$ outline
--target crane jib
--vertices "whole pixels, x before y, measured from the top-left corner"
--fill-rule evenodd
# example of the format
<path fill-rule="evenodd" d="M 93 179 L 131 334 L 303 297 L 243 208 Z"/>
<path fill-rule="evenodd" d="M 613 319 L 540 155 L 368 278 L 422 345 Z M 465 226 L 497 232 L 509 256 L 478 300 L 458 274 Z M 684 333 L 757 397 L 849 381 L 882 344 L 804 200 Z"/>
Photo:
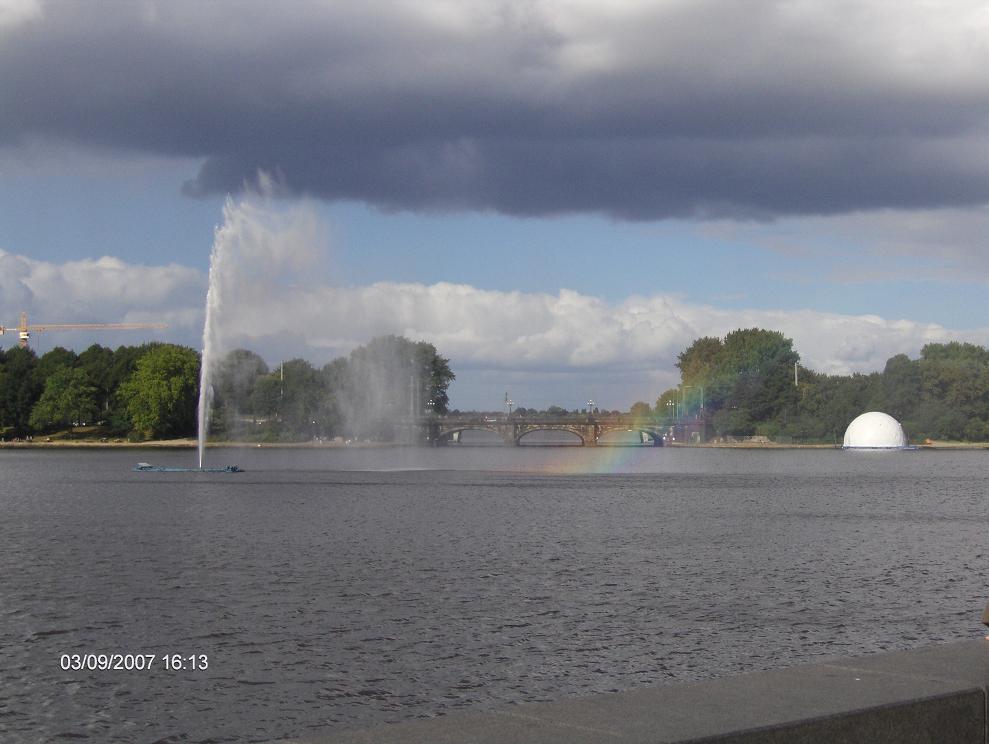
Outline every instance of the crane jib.
<path fill-rule="evenodd" d="M 155 329 L 159 330 L 167 328 L 167 324 L 159 323 L 88 323 L 66 324 L 27 324 L 27 314 L 22 312 L 20 316 L 20 325 L 16 328 L 0 326 L 0 336 L 7 331 L 17 331 L 19 336 L 19 344 L 23 349 L 27 347 L 32 332 L 45 332 L 69 330 L 126 330 Z"/>

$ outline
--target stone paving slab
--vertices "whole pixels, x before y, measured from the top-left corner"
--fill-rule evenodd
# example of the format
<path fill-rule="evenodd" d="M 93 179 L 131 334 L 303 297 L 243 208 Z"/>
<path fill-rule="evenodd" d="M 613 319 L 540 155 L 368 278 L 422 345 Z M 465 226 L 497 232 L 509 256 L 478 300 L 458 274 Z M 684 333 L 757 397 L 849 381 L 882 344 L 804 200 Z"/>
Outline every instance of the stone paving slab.
<path fill-rule="evenodd" d="M 986 744 L 986 695 L 989 688 L 989 641 L 975 640 L 908 651 L 837 660 L 689 684 L 651 688 L 544 703 L 512 706 L 493 711 L 461 714 L 290 740 L 284 744 L 633 744 L 679 744 L 709 742 L 723 744 L 847 744 L 863 742 Z"/>

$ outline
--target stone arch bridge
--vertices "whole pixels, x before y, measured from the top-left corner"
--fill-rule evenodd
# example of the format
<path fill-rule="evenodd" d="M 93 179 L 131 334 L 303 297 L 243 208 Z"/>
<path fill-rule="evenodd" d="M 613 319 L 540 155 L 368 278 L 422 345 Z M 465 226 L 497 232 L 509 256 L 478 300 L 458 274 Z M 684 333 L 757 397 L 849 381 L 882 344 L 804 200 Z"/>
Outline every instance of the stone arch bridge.
<path fill-rule="evenodd" d="M 420 420 L 417 424 L 421 441 L 438 447 L 458 441 L 463 431 L 485 431 L 497 433 L 507 445 L 518 446 L 523 437 L 535 431 L 555 431 L 568 432 L 578 437 L 583 446 L 597 446 L 602 436 L 612 432 L 638 432 L 654 446 L 664 446 L 664 435 L 669 428 L 650 422 L 637 421 L 630 417 L 525 417 L 442 417 Z"/>

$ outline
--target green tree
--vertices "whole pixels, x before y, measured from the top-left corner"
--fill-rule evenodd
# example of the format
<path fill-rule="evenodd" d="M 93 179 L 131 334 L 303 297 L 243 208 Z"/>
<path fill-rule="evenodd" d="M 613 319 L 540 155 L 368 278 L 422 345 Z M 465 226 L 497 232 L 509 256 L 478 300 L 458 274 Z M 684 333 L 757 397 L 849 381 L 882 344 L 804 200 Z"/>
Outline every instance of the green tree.
<path fill-rule="evenodd" d="M 672 423 L 676 414 L 676 408 L 679 397 L 679 391 L 674 387 L 663 392 L 656 401 L 655 410 L 657 417 L 668 424 Z"/>
<path fill-rule="evenodd" d="M 113 433 L 124 434 L 132 430 L 133 424 L 128 408 L 127 401 L 123 395 L 124 383 L 136 372 L 138 360 L 155 348 L 156 344 L 144 344 L 140 346 L 120 346 L 113 352 L 112 359 L 103 384 L 110 392 L 109 405 L 104 416 L 107 428 Z"/>
<path fill-rule="evenodd" d="M 785 424 L 781 427 L 787 434 L 804 441 L 821 441 L 839 443 L 849 422 L 863 412 L 882 408 L 878 401 L 882 394 L 880 374 L 842 376 L 822 375 L 802 368 L 795 413 L 788 409 Z"/>
<path fill-rule="evenodd" d="M 719 375 L 724 362 L 724 345 L 720 339 L 711 337 L 704 337 L 694 341 L 689 347 L 678 355 L 676 365 L 681 373 L 681 380 L 684 385 L 712 387 Z"/>
<path fill-rule="evenodd" d="M 638 401 L 633 403 L 630 409 L 630 416 L 637 421 L 644 421 L 652 419 L 653 411 L 647 402 Z"/>
<path fill-rule="evenodd" d="M 793 367 L 800 360 L 792 345 L 792 341 L 779 332 L 760 329 L 746 329 L 730 332 L 724 339 L 724 355 L 719 366 L 719 381 L 727 386 L 729 403 L 746 412 L 755 421 L 770 419 L 781 413 L 788 406 L 795 406 L 798 397 L 793 382 Z"/>
<path fill-rule="evenodd" d="M 35 368 L 35 374 L 43 387 L 46 379 L 60 369 L 75 367 L 78 363 L 78 357 L 75 353 L 60 346 L 57 346 L 52 349 L 40 357 Z"/>
<path fill-rule="evenodd" d="M 253 392 L 258 379 L 270 373 L 268 367 L 262 358 L 254 352 L 244 349 L 236 349 L 227 354 L 218 364 L 214 379 L 210 431 L 213 436 L 237 437 L 245 427 L 244 417 L 256 419 L 253 407 Z"/>
<path fill-rule="evenodd" d="M 881 373 L 842 375 L 824 375 L 802 367 L 799 386 L 793 385 L 793 365 L 799 360 L 790 340 L 777 332 L 760 329 L 739 329 L 722 339 L 700 338 L 677 357 L 683 383 L 679 388 L 666 391 L 657 401 L 656 410 L 671 409 L 670 402 L 684 402 L 690 410 L 700 384 L 705 387 L 706 413 L 718 434 L 783 434 L 802 441 L 839 441 L 849 422 L 865 411 L 883 410 L 901 421 L 911 438 L 986 440 L 989 436 L 989 349 L 961 342 L 927 344 L 916 361 L 901 353 L 889 359 Z"/>
<path fill-rule="evenodd" d="M 250 413 L 250 396 L 259 377 L 269 374 L 269 369 L 266 363 L 257 353 L 244 349 L 237 349 L 228 353 L 220 362 L 217 368 L 215 388 L 216 402 L 236 411 Z"/>
<path fill-rule="evenodd" d="M 920 396 L 908 419 L 910 429 L 921 438 L 944 439 L 982 439 L 986 434 L 989 421 L 989 351 L 982 347 L 967 343 L 951 342 L 940 344 L 928 344 L 921 350 L 921 357 L 915 364 L 919 372 Z"/>
<path fill-rule="evenodd" d="M 282 364 L 273 372 L 256 378 L 250 398 L 252 409 L 262 424 L 263 435 L 270 439 L 294 441 L 336 435 L 340 429 L 340 416 L 337 403 L 337 391 L 331 387 L 339 382 L 340 367 L 346 365 L 346 360 L 338 360 L 320 370 L 315 369 L 307 360 L 293 359 Z"/>
<path fill-rule="evenodd" d="M 281 386 L 278 374 L 274 373 L 258 378 L 255 382 L 251 395 L 250 404 L 255 416 L 264 419 L 276 419 L 279 414 L 279 403 L 281 396 Z"/>
<path fill-rule="evenodd" d="M 44 389 L 30 416 L 30 424 L 33 429 L 40 430 L 55 425 L 71 425 L 75 422 L 93 421 L 99 410 L 96 400 L 97 389 L 91 383 L 88 375 L 83 369 L 75 367 L 61 367 L 48 376 Z"/>
<path fill-rule="evenodd" d="M 347 413 L 348 422 L 358 435 L 388 436 L 386 432 L 379 430 L 382 423 L 413 414 L 420 416 L 426 413 L 446 414 L 449 402 L 447 388 L 455 377 L 448 360 L 440 356 L 433 345 L 425 342 L 414 342 L 402 337 L 391 335 L 374 338 L 369 343 L 354 350 L 348 359 L 346 379 L 342 389 L 342 403 Z"/>
<path fill-rule="evenodd" d="M 431 408 L 432 412 L 438 415 L 445 415 L 448 411 L 449 399 L 447 390 L 455 376 L 449 365 L 449 360 L 439 355 L 433 345 L 425 342 L 416 342 L 416 359 L 420 369 L 421 378 L 424 382 L 426 399 Z"/>
<path fill-rule="evenodd" d="M 722 339 L 707 337 L 696 340 L 678 356 L 677 365 L 680 370 L 682 383 L 679 390 L 666 391 L 657 402 L 657 408 L 675 408 L 667 405 L 670 401 L 693 413 L 702 411 L 707 418 L 714 418 L 715 430 L 720 434 L 749 435 L 760 429 L 774 433 L 786 425 L 792 417 L 796 417 L 799 395 L 793 383 L 793 369 L 799 358 L 792 346 L 792 341 L 779 332 L 754 328 L 734 330 Z"/>
<path fill-rule="evenodd" d="M 987 401 L 989 397 L 989 351 L 973 344 L 953 342 L 948 344 L 929 344 L 922 349 L 919 363 L 922 389 L 925 395 L 936 399 L 965 416 L 983 418 L 988 414 Z"/>
<path fill-rule="evenodd" d="M 159 437 L 192 435 L 196 430 L 196 408 L 198 399 L 199 355 L 191 349 L 169 344 L 161 344 L 152 346 L 137 362 L 135 371 L 121 386 L 121 395 L 126 404 L 134 430 L 141 435 Z"/>
<path fill-rule="evenodd" d="M 717 436 L 750 436 L 756 433 L 756 426 L 749 413 L 744 409 L 730 407 L 718 410 L 713 416 L 713 427 Z"/>
<path fill-rule="evenodd" d="M 29 421 L 32 408 L 40 396 L 43 389 L 43 384 L 35 373 L 38 359 L 32 349 L 16 347 L 10 349 L 5 353 L 2 368 L 0 368 L 0 427 L 11 427 L 13 435 L 24 435 L 30 431 Z"/>
<path fill-rule="evenodd" d="M 284 376 L 284 386 L 279 407 L 281 421 L 286 430 L 295 438 L 308 439 L 323 433 L 323 401 L 327 394 L 323 384 L 323 376 L 305 359 L 293 359 L 283 364 L 281 372 Z"/>
<path fill-rule="evenodd" d="M 111 406 L 111 400 L 119 381 L 112 380 L 111 375 L 114 357 L 114 351 L 98 344 L 94 344 L 78 355 L 78 367 L 85 371 L 96 391 L 95 396 L 100 418 L 107 419 Z"/>
<path fill-rule="evenodd" d="M 903 354 L 898 354 L 887 361 L 881 377 L 881 399 L 876 408 L 887 413 L 902 422 L 911 417 L 922 396 L 922 381 L 920 364 Z"/>

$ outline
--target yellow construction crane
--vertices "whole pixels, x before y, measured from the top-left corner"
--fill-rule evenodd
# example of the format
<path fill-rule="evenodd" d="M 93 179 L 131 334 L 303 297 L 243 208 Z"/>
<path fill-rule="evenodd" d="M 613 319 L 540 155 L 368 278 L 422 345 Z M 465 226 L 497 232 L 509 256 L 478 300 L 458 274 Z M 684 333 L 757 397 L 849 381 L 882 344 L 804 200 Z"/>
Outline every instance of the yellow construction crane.
<path fill-rule="evenodd" d="M 17 331 L 19 335 L 19 347 L 27 348 L 31 333 L 36 333 L 50 331 L 77 330 L 93 330 L 100 329 L 115 330 L 164 329 L 168 325 L 159 323 L 99 323 L 77 324 L 40 324 L 28 325 L 27 314 L 23 312 L 20 315 L 20 325 L 16 328 L 0 326 L 0 336 L 8 331 Z"/>

